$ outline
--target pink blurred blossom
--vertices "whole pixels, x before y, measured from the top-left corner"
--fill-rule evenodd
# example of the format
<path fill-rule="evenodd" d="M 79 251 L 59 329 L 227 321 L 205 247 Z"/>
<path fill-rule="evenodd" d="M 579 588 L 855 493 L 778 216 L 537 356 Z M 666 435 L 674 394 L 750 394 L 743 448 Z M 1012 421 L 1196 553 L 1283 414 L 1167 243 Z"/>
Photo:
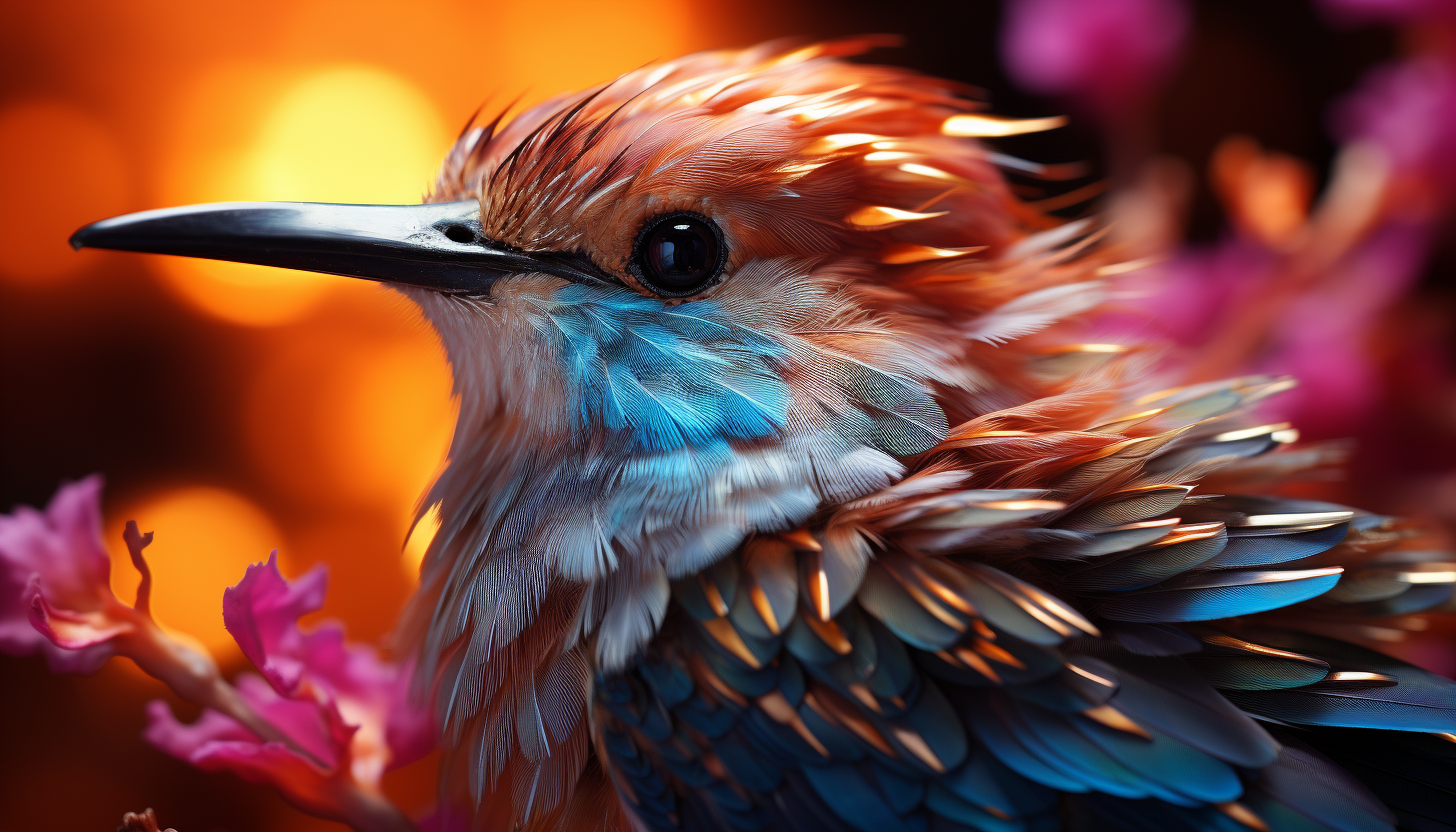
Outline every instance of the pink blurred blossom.
<path fill-rule="evenodd" d="M 1084 101 L 1104 116 L 1115 115 L 1134 105 L 1166 80 L 1189 25 L 1189 11 L 1180 0 L 1018 0 L 1009 4 L 1002 37 L 1004 55 L 1010 73 L 1019 84 L 1035 92 L 1070 96 Z"/>
<path fill-rule="evenodd" d="M 413 825 L 378 789 L 383 772 L 425 756 L 434 746 L 433 724 L 428 709 L 414 706 L 408 696 L 410 668 L 382 661 L 371 647 L 345 644 L 342 628 L 329 624 L 307 633 L 298 630 L 297 618 L 322 607 L 327 575 L 320 567 L 291 585 L 278 571 L 276 550 L 266 564 L 252 564 L 239 584 L 224 593 L 224 622 L 246 655 L 264 675 L 246 674 L 230 685 L 209 656 L 157 626 L 150 613 L 150 574 L 142 551 L 152 540 L 129 522 L 124 537 L 142 579 L 135 608 L 120 602 L 109 589 L 110 559 L 100 543 L 99 476 L 61 487 L 44 513 L 24 506 L 0 518 L 0 651 L 15 654 L 44 653 L 56 671 L 91 672 L 113 655 L 126 656 L 185 700 L 204 706 L 201 718 L 188 726 L 177 721 L 163 701 L 150 703 L 145 737 L 160 749 L 208 771 L 231 771 L 251 781 L 269 783 L 302 809 L 368 832 L 411 832 Z"/>
<path fill-rule="evenodd" d="M 1312 438 L 1333 438 L 1361 434 L 1386 394 L 1386 373 L 1371 340 L 1390 309 L 1411 290 L 1425 266 L 1437 225 L 1456 197 L 1456 68 L 1437 55 L 1423 55 L 1372 70 L 1357 89 L 1332 109 L 1332 127 L 1344 146 L 1334 177 L 1315 211 L 1282 244 L 1272 243 L 1238 223 L 1217 246 L 1180 249 L 1143 279 L 1144 294 L 1118 317 L 1103 320 L 1102 329 L 1146 332 L 1178 349 L 1170 364 L 1193 367 L 1219 375 L 1258 373 L 1295 376 L 1299 388 L 1266 404 L 1269 417 L 1290 419 Z M 1257 335 L 1242 342 L 1225 337 L 1252 321 L 1260 322 Z M 1230 213 L 1238 215 L 1239 193 L 1232 193 Z"/>
<path fill-rule="evenodd" d="M 266 564 L 249 565 L 240 583 L 224 592 L 223 613 L 225 626 L 245 655 L 276 690 L 285 695 L 292 695 L 298 686 L 305 666 L 297 657 L 305 637 L 296 625 L 297 619 L 322 607 L 327 585 L 327 574 L 323 568 L 315 568 L 290 584 L 276 567 L 276 551 Z"/>
<path fill-rule="evenodd" d="M 381 661 L 371 647 L 345 645 L 343 628 L 330 622 L 306 634 L 297 627 L 297 618 L 322 608 L 327 581 L 326 571 L 320 566 L 290 584 L 277 569 L 276 554 L 266 564 L 251 565 L 240 583 L 223 594 L 224 623 L 246 656 L 280 695 L 291 697 L 323 695 L 361 725 L 384 725 L 383 747 L 388 749 L 390 767 L 402 765 L 428 753 L 434 746 L 433 724 L 427 709 L 412 705 L 409 695 L 410 668 Z"/>
<path fill-rule="evenodd" d="M 244 653 L 281 696 L 319 699 L 335 703 L 340 711 L 366 734 L 355 740 L 357 753 L 361 738 L 367 740 L 381 769 L 362 781 L 376 781 L 386 762 L 390 769 L 417 759 L 434 748 L 434 725 L 428 709 L 412 705 L 409 695 L 411 668 L 381 661 L 371 646 L 345 644 L 342 627 L 328 623 L 306 634 L 297 627 L 297 618 L 322 608 L 327 581 L 326 571 L 320 566 L 290 584 L 277 568 L 276 552 L 267 563 L 250 565 L 242 581 L 224 593 L 224 623 Z M 365 764 L 356 754 L 356 767 Z M 383 726 L 383 733 L 375 737 L 376 729 Z"/>
<path fill-rule="evenodd" d="M 1396 175 L 1408 189 L 1440 189 L 1448 192 L 1456 186 L 1456 160 L 1451 151 L 1456 144 L 1456 66 L 1435 56 L 1425 56 L 1378 68 L 1369 73 L 1358 88 L 1334 108 L 1332 121 L 1337 136 L 1345 141 L 1365 141 L 1373 143 L 1385 153 Z M 1400 195 L 1410 198 L 1417 195 L 1408 192 Z"/>
<path fill-rule="evenodd" d="M 209 771 L 228 770 L 250 780 L 268 782 L 305 810 L 337 817 L 341 800 L 374 794 L 384 771 L 416 760 L 434 748 L 433 723 L 427 709 L 414 706 L 408 698 L 410 668 L 382 661 L 371 647 L 345 644 L 342 628 L 329 624 L 307 633 L 297 627 L 297 618 L 322 607 L 327 575 L 321 566 L 290 583 L 278 571 L 276 551 L 267 563 L 250 565 L 242 581 L 224 593 L 224 624 L 262 676 L 242 675 L 236 686 L 243 701 L 292 742 L 265 741 L 230 718 L 209 710 L 193 725 L 181 725 L 163 702 L 149 706 L 146 738 L 162 750 Z M 342 782 L 361 788 L 341 789 Z"/>
<path fill-rule="evenodd" d="M 313 813 L 338 818 L 338 805 L 349 781 L 340 769 L 348 767 L 350 741 L 357 728 L 346 724 L 332 705 L 283 698 L 258 676 L 245 675 L 236 682 L 239 694 L 250 707 L 286 735 L 293 745 L 279 741 L 264 741 L 236 721 L 213 710 L 205 710 L 196 722 L 184 725 L 176 720 L 167 704 L 158 699 L 148 704 L 145 738 L 156 747 L 207 772 L 229 771 L 249 781 L 271 785 L 297 806 Z"/>
<path fill-rule="evenodd" d="M 1451 0 L 1319 0 L 1319 4 L 1333 21 L 1344 23 L 1385 22 L 1390 23 L 1415 22 L 1443 17 L 1450 18 L 1456 17 L 1456 3 Z"/>
<path fill-rule="evenodd" d="M 1230 372 L 1294 376 L 1300 386 L 1266 404 L 1270 418 L 1290 419 L 1313 438 L 1337 438 L 1355 432 L 1383 391 L 1381 374 L 1367 340 L 1380 318 L 1419 276 L 1428 243 L 1424 230 L 1403 223 L 1380 227 L 1304 291 L 1286 301 L 1256 353 Z M 1246 237 L 1232 237 L 1211 248 L 1186 250 L 1148 276 L 1159 290 L 1141 299 L 1132 315 L 1106 322 L 1113 329 L 1137 328 L 1181 349 L 1174 363 L 1191 363 L 1213 340 L 1217 333 L 1257 304 L 1268 302 L 1275 287 L 1288 278 L 1290 266 L 1282 253 L 1273 251 Z"/>
<path fill-rule="evenodd" d="M 127 608 L 116 599 L 109 586 L 110 558 L 101 543 L 99 501 L 102 479 L 97 475 L 61 487 L 43 513 L 27 506 L 17 507 L 11 515 L 0 515 L 0 651 L 16 656 L 41 652 L 55 672 L 93 673 L 115 653 L 112 639 L 135 628 Z"/>

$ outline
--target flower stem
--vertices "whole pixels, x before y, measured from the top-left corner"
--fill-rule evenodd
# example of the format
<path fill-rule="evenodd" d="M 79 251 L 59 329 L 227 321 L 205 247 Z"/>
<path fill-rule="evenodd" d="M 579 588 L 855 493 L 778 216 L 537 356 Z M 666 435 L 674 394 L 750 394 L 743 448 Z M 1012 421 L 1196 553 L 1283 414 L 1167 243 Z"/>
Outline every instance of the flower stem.
<path fill-rule="evenodd" d="M 192 648 L 165 633 L 149 616 L 134 614 L 135 629 L 116 638 L 117 653 L 130 657 L 144 672 L 165 684 L 180 698 L 220 713 L 234 720 L 266 742 L 279 742 L 320 768 L 328 771 L 332 767 L 290 737 L 257 712 L 223 676 L 211 657 Z M 343 821 L 359 832 L 415 832 L 412 822 L 384 796 L 373 790 L 364 788 L 347 775 L 347 767 L 341 767 L 331 779 L 332 812 L 317 811 L 313 813 Z"/>
<path fill-rule="evenodd" d="M 404 813 L 384 796 L 376 792 L 362 789 L 351 779 L 341 776 L 334 779 L 340 787 L 335 797 L 339 814 L 338 819 L 359 832 L 415 832 L 415 825 Z"/>

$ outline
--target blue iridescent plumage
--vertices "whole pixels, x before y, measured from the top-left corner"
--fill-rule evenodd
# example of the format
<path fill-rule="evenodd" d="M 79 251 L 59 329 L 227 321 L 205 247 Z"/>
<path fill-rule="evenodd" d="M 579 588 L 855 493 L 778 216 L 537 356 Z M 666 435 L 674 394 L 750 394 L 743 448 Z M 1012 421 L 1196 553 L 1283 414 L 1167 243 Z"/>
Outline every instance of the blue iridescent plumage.
<path fill-rule="evenodd" d="M 1367 726 L 1393 730 L 1453 732 L 1456 685 L 1369 651 L 1280 630 L 1219 629 L 1252 613 L 1288 607 L 1324 593 L 1341 575 L 1301 563 L 1340 543 L 1349 530 L 1349 511 L 1323 504 L 1207 498 L 1189 505 L 1113 493 L 1066 516 L 1077 527 L 1101 511 L 1105 521 L 1156 522 L 1160 513 L 1186 513 L 1199 523 L 1162 527 L 1166 541 L 1133 534 L 1068 571 L 1066 580 L 1108 621 L 1107 641 L 1056 598 L 974 559 L 921 560 L 881 548 L 848 608 L 825 621 L 803 600 L 786 621 L 761 592 L 774 579 L 751 548 L 673 586 L 680 623 L 660 649 L 686 649 L 703 660 L 665 675 L 662 653 L 635 670 L 671 696 L 673 718 L 702 727 L 701 709 L 716 713 L 710 746 L 752 814 L 704 794 L 709 816 L 673 828 L 791 829 L 1024 830 L 1062 828 L 1051 807 L 1075 807 L 1076 829 L 1124 828 L 1238 832 L 1263 822 L 1271 829 L 1371 832 L 1394 829 L 1396 817 L 1377 796 L 1319 752 L 1252 719 L 1306 726 Z M 1432 811 L 1419 790 L 1393 804 L 1410 806 L 1402 818 Z M 897 513 L 907 529 L 925 526 L 923 510 Z M 1238 557 L 1223 558 L 1229 540 L 1237 538 Z M 933 503 L 964 513 L 965 500 Z M 1050 536 L 1041 545 L 1064 548 L 1065 540 Z M 1456 762 L 1448 742 L 1437 756 Z M 1409 829 L 1447 829 L 1415 822 Z"/>
<path fill-rule="evenodd" d="M 622 288 L 573 284 L 557 289 L 548 300 L 536 303 L 541 328 L 555 328 L 545 336 L 558 342 L 565 383 L 577 400 L 578 429 L 586 431 L 598 425 L 614 431 L 624 430 L 646 450 L 661 451 L 771 435 L 782 429 L 788 416 L 789 389 L 773 365 L 784 358 L 787 349 L 771 339 L 740 326 L 710 299 L 673 306 Z"/>

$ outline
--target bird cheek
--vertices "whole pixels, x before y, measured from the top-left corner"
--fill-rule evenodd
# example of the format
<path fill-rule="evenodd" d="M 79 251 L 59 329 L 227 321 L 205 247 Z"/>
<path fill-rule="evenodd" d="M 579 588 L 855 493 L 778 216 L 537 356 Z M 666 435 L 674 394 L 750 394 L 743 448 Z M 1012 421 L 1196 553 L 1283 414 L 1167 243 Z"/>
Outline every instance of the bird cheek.
<path fill-rule="evenodd" d="M 569 281 L 556 276 L 541 274 L 520 274 L 498 281 L 492 286 L 489 300 L 505 314 L 530 313 L 540 309 L 542 304 L 549 303 L 554 294 L 564 287 L 572 285 Z"/>

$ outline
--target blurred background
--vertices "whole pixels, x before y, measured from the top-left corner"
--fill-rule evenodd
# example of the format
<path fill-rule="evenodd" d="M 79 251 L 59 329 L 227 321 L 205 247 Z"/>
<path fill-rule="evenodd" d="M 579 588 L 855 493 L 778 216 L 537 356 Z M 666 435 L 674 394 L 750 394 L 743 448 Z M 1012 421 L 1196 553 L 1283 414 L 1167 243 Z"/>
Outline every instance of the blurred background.
<path fill-rule="evenodd" d="M 1353 439 L 1352 476 L 1309 484 L 1306 493 L 1420 517 L 1439 530 L 1456 524 L 1455 250 L 1450 214 L 1456 117 L 1451 4 L 1442 0 L 1230 0 L 1082 3 L 1052 0 L 870 3 L 818 0 L 564 0 L 551 4 L 425 0 L 31 2 L 8 0 L 0 5 L 0 504 L 44 505 L 60 481 L 105 473 L 107 540 L 118 547 L 126 518 L 156 531 L 154 608 L 163 624 L 194 634 L 232 671 L 243 661 L 221 625 L 220 592 L 276 547 L 287 576 L 326 562 L 332 579 L 324 616 L 344 621 L 353 639 L 381 640 L 411 591 L 426 530 L 405 543 L 415 499 L 439 465 L 453 420 L 448 373 L 435 340 L 403 300 L 369 283 L 230 264 L 68 249 L 65 238 L 80 224 L 127 211 L 221 200 L 417 202 L 454 135 L 481 103 L 531 102 L 681 53 L 780 38 L 898 32 L 906 43 L 870 58 L 980 85 L 998 112 L 1014 116 L 1073 115 L 1070 128 L 1004 141 L 1004 151 L 1041 163 L 1086 162 L 1086 175 L 1048 192 L 1031 182 L 1017 185 L 1067 216 L 1103 209 L 1123 218 L 1130 244 L 1157 253 L 1160 290 L 1133 292 L 1098 325 L 1164 342 L 1210 375 L 1249 371 L 1297 372 L 1307 384 L 1285 407 L 1308 441 Z M 342 829 L 294 812 L 269 790 L 196 771 L 142 743 L 143 703 L 166 692 L 122 660 L 89 678 L 50 675 L 41 659 L 0 657 L 0 829 L 112 830 L 123 812 L 153 806 L 180 831 Z M 429 803 L 433 758 L 388 775 L 385 787 L 409 810 Z M 128 599 L 137 580 L 129 567 L 115 569 L 113 586 Z M 1414 657 L 1450 674 L 1449 651 Z"/>

